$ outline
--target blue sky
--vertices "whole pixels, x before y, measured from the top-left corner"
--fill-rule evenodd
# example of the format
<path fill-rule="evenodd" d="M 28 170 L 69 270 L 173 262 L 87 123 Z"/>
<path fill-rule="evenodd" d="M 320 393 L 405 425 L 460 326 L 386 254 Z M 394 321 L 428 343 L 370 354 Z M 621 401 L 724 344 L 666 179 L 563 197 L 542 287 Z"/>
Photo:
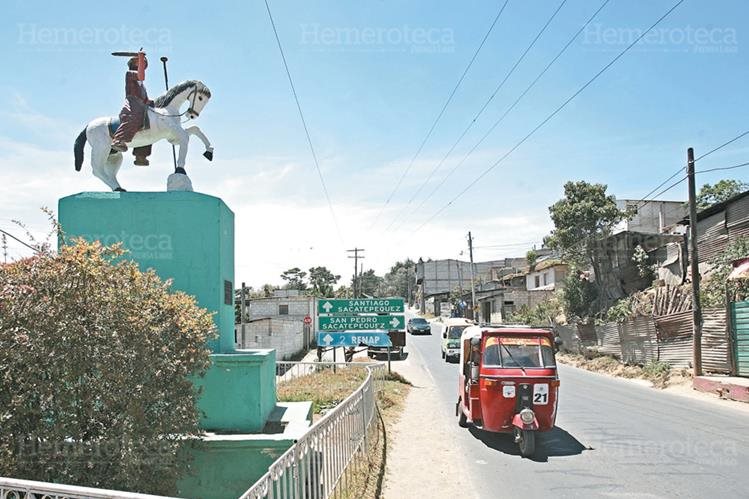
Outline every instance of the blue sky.
<path fill-rule="evenodd" d="M 126 11 L 121 3 L 80 1 L 60 2 L 6 1 L 0 27 L 2 75 L 0 83 L 0 227 L 13 229 L 10 219 L 22 219 L 35 234 L 46 228 L 38 206 L 55 207 L 57 198 L 79 191 L 107 189 L 89 171 L 73 172 L 71 148 L 74 137 L 95 116 L 117 114 L 123 99 L 123 61 L 110 56 L 109 51 L 146 49 L 151 59 L 146 85 L 153 97 L 164 89 L 158 55 L 168 55 L 171 82 L 200 78 L 211 88 L 214 96 L 197 122 L 217 149 L 214 163 L 204 161 L 201 146 L 191 147 L 187 167 L 196 190 L 224 198 L 237 215 L 237 280 L 256 285 L 279 281 L 278 274 L 290 266 L 325 265 L 348 277 L 350 264 L 343 250 L 356 246 L 367 248 L 365 263 L 381 273 L 399 258 L 455 258 L 465 247 L 465 233 L 472 229 L 478 245 L 518 245 L 477 250 L 477 259 L 525 254 L 528 242 L 540 241 L 550 228 L 547 207 L 561 196 L 563 182 L 572 178 L 605 183 L 618 198 L 640 198 L 677 169 L 692 145 L 698 155 L 749 128 L 746 83 L 749 79 L 749 4 L 740 0 L 685 1 L 648 40 L 636 46 L 549 123 L 465 195 L 416 233 L 417 228 L 621 51 L 635 30 L 650 26 L 674 1 L 613 0 L 497 129 L 421 210 L 414 209 L 598 7 L 600 0 L 568 0 L 532 50 L 420 196 L 406 204 L 561 1 L 555 0 L 511 0 L 434 132 L 377 225 L 371 226 L 499 9 L 501 1 L 428 2 L 380 1 L 349 2 L 271 1 L 271 7 L 343 234 L 343 247 L 331 221 L 263 3 L 257 0 L 228 2 L 133 2 Z M 157 147 L 149 169 L 124 165 L 119 179 L 128 190 L 163 190 L 172 160 L 165 142 Z M 749 137 L 705 159 L 698 169 L 749 161 Z M 700 184 L 726 178 L 749 180 L 747 168 L 700 176 Z M 394 217 L 407 214 L 400 230 L 385 230 Z M 685 199 L 686 185 L 668 192 L 667 199 Z M 13 246 L 11 256 L 24 255 L 23 247 Z"/>

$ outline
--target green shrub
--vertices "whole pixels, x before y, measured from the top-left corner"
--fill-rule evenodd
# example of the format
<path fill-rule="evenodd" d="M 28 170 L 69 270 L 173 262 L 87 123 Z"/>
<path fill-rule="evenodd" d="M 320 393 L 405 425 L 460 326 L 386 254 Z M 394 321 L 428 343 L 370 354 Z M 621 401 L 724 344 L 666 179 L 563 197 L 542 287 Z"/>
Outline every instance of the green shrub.
<path fill-rule="evenodd" d="M 184 473 L 188 464 L 186 454 L 178 451 L 184 438 L 200 434 L 195 390 L 187 375 L 203 373 L 210 362 L 205 340 L 214 327 L 210 313 L 198 307 L 192 297 L 170 291 L 170 284 L 161 281 L 153 271 L 141 272 L 135 263 L 122 259 L 123 251 L 117 246 L 103 248 L 100 244 L 77 241 L 71 246 L 63 246 L 58 254 L 46 253 L 0 266 L 0 475 L 20 478 L 160 494 L 174 494 L 176 479 Z"/>

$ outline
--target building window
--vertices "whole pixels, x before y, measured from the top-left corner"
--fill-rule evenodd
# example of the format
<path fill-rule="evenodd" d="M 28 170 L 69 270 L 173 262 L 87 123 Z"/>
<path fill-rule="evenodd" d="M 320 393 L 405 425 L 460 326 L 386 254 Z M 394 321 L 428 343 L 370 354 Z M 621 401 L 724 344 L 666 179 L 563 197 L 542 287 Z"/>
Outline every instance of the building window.
<path fill-rule="evenodd" d="M 548 273 L 544 273 L 543 276 L 543 282 L 544 286 L 548 285 Z"/>
<path fill-rule="evenodd" d="M 289 305 L 287 304 L 279 304 L 279 315 L 288 315 L 289 313 Z"/>
<path fill-rule="evenodd" d="M 535 284 L 534 288 L 536 288 L 540 287 L 540 277 L 541 276 L 537 275 L 535 277 Z"/>

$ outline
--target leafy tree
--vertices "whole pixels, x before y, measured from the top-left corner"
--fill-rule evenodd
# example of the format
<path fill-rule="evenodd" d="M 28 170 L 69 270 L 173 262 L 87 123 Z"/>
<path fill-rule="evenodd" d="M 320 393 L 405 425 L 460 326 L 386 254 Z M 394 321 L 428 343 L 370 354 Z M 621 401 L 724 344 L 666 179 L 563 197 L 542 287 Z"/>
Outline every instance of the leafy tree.
<path fill-rule="evenodd" d="M 709 275 L 701 284 L 700 294 L 702 306 L 708 308 L 722 308 L 726 306 L 726 292 L 739 295 L 737 299 L 746 299 L 749 294 L 749 282 L 744 279 L 728 281 L 727 278 L 733 267 L 732 262 L 738 259 L 749 257 L 749 237 L 740 237 L 731 242 L 724 251 L 708 262 L 712 267 Z"/>
<path fill-rule="evenodd" d="M 371 269 L 358 276 L 357 281 L 357 289 L 361 291 L 361 295 L 377 297 L 384 296 L 382 292 L 384 280 L 382 277 L 376 275 L 374 270 Z"/>
<path fill-rule="evenodd" d="M 657 265 L 652 263 L 649 256 L 642 246 L 638 244 L 633 251 L 632 261 L 637 268 L 640 277 L 647 280 L 652 281 L 656 276 Z"/>
<path fill-rule="evenodd" d="M 538 258 L 538 254 L 535 249 L 530 249 L 526 254 L 526 260 L 530 268 L 533 269 L 536 263 Z"/>
<path fill-rule="evenodd" d="M 266 283 L 258 290 L 253 292 L 251 295 L 251 298 L 269 298 L 274 295 L 274 291 L 279 289 L 278 286 Z"/>
<path fill-rule="evenodd" d="M 409 258 L 404 261 L 399 261 L 395 263 L 384 277 L 383 284 L 381 292 L 383 296 L 394 296 L 405 297 L 410 304 L 413 300 L 413 294 L 415 290 L 414 278 L 415 274 L 415 263 Z"/>
<path fill-rule="evenodd" d="M 546 326 L 553 325 L 559 316 L 563 313 L 558 294 L 556 294 L 548 299 L 543 301 L 534 307 L 522 306 L 513 312 L 506 322 L 539 326 Z"/>
<path fill-rule="evenodd" d="M 309 268 L 309 280 L 312 287 L 313 294 L 318 297 L 329 297 L 333 295 L 333 287 L 340 279 L 341 275 L 335 275 L 324 266 L 322 266 Z"/>
<path fill-rule="evenodd" d="M 749 184 L 731 179 L 722 179 L 714 185 L 704 184 L 697 195 L 696 202 L 698 210 L 702 210 L 707 208 L 714 204 L 719 203 L 737 195 L 745 191 L 749 188 Z"/>
<path fill-rule="evenodd" d="M 566 315 L 568 320 L 573 319 L 586 319 L 594 316 L 598 311 L 595 305 L 599 294 L 598 288 L 582 273 L 572 268 L 564 281 L 564 286 L 562 290 L 562 301 Z"/>
<path fill-rule="evenodd" d="M 174 494 L 176 480 L 187 472 L 187 453 L 179 452 L 186 439 L 200 434 L 196 391 L 188 376 L 202 374 L 210 364 L 206 341 L 214 326 L 210 313 L 198 307 L 193 297 L 170 290 L 170 282 L 162 282 L 153 271 L 141 272 L 136 264 L 123 258 L 123 249 L 78 240 L 61 248 L 59 254 L 45 252 L 0 267 L 0 475 L 14 477 L 160 494 Z"/>
<path fill-rule="evenodd" d="M 599 242 L 609 235 L 616 224 L 631 215 L 626 211 L 621 210 L 616 206 L 615 197 L 606 194 L 606 186 L 602 184 L 591 184 L 583 181 L 573 182 L 569 181 L 564 186 L 564 197 L 548 208 L 555 227 L 551 234 L 545 239 L 545 243 L 550 247 L 561 251 L 565 260 L 579 268 L 590 266 L 596 276 L 601 276 L 601 260 L 607 256 L 598 250 Z M 585 297 L 591 294 L 600 295 L 597 284 L 587 281 L 584 286 L 570 291 L 571 293 L 584 291 Z M 602 301 L 597 305 L 602 308 L 607 302 L 607 296 L 601 296 Z M 586 289 L 591 286 L 596 288 L 594 292 Z M 583 309 L 575 308 L 578 312 Z"/>
<path fill-rule="evenodd" d="M 306 275 L 308 274 L 297 267 L 294 267 L 283 272 L 280 277 L 286 282 L 284 288 L 291 290 L 298 290 L 303 291 L 307 289 L 307 284 L 305 281 Z"/>

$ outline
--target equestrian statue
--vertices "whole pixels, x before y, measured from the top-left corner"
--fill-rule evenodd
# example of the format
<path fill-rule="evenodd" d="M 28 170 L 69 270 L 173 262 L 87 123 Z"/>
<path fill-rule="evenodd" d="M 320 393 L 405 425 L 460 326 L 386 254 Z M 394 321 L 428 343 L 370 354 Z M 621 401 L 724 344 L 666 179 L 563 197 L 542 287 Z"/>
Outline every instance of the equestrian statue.
<path fill-rule="evenodd" d="M 118 117 L 102 117 L 91 120 L 77 138 L 74 145 L 75 169 L 80 172 L 84 158 L 84 147 L 87 140 L 91 145 L 91 163 L 93 174 L 115 191 L 125 191 L 118 182 L 117 175 L 123 160 L 123 154 L 131 147 L 135 157 L 134 164 L 138 166 L 147 166 L 152 144 L 164 139 L 179 149 L 176 159 L 174 175 L 170 175 L 169 181 L 170 187 L 174 178 L 184 179 L 176 182 L 182 190 L 192 190 L 184 168 L 190 135 L 195 135 L 202 141 L 206 149 L 203 155 L 210 161 L 213 157 L 213 148 L 208 139 L 198 126 L 182 127 L 182 118 L 189 120 L 197 118 L 211 97 L 209 88 L 199 80 L 189 80 L 170 88 L 162 95 L 154 100 L 149 100 L 144 83 L 148 62 L 143 51 L 135 53 L 123 52 L 112 54 L 130 56 L 125 79 L 125 102 Z M 184 112 L 179 111 L 187 101 L 188 107 Z M 166 78 L 166 58 L 162 57 L 164 68 Z"/>

